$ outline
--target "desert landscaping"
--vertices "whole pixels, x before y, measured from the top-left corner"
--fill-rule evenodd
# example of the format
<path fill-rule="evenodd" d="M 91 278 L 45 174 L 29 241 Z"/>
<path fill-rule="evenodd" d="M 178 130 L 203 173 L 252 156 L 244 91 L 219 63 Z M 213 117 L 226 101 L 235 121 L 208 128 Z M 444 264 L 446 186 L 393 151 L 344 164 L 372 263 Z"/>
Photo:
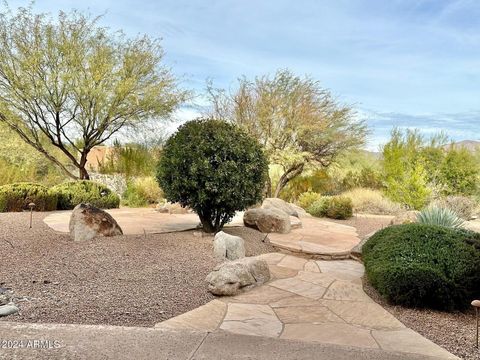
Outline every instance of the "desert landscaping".
<path fill-rule="evenodd" d="M 278 66 L 254 73 L 250 69 L 218 78 L 207 76 L 202 87 L 177 72 L 189 63 L 202 74 L 208 61 L 198 56 L 182 63 L 174 60 L 182 41 L 174 46 L 172 58 L 158 34 L 132 35 L 131 28 L 105 25 L 110 13 L 98 17 L 83 9 L 43 13 L 44 4 L 17 8 L 4 2 L 0 7 L 0 297 L 0 359 L 353 359 L 412 360 L 479 359 L 480 267 L 480 143 L 453 126 L 454 119 L 431 120 L 431 126 L 413 125 L 409 116 L 400 122 L 395 112 L 371 112 L 331 90 L 314 75 L 304 75 L 295 67 Z M 169 24 L 167 34 L 184 40 L 192 35 Z M 206 66 L 221 73 L 222 66 Z"/>

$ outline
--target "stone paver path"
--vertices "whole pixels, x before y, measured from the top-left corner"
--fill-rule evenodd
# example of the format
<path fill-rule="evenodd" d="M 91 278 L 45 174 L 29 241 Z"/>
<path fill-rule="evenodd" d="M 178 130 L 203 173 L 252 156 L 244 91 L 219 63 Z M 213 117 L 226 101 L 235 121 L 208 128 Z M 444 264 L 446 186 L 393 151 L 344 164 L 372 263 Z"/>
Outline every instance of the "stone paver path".
<path fill-rule="evenodd" d="M 134 235 L 146 233 L 163 233 L 192 230 L 197 228 L 200 222 L 198 217 L 195 213 L 179 214 L 170 214 L 160 213 L 150 208 L 122 208 L 118 209 L 110 209 L 105 211 L 111 214 L 121 227 L 125 235 Z M 56 211 L 44 218 L 44 222 L 50 227 L 56 231 L 67 233 L 71 214 L 71 211 Z M 239 213 L 227 226 L 243 226 L 243 213 Z"/>
<path fill-rule="evenodd" d="M 351 250 L 360 242 L 355 228 L 348 226 L 317 218 L 311 217 L 301 218 L 302 223 L 302 227 L 293 229 L 290 234 L 280 234 L 276 233 L 268 234 L 271 244 L 281 249 L 287 250 L 294 253 L 301 253 L 327 259 L 336 259 L 349 258 Z"/>
<path fill-rule="evenodd" d="M 268 237 L 272 245 L 282 250 L 297 253 L 301 253 L 318 258 L 331 259 L 338 259 L 349 258 L 351 250 L 358 244 L 360 240 L 357 235 L 355 228 L 331 222 L 326 220 L 310 217 L 299 219 L 291 217 L 293 229 L 289 234 L 270 233 Z M 192 230 L 197 228 L 199 224 L 198 216 L 194 213 L 182 214 L 167 214 L 159 213 L 150 208 L 121 208 L 107 210 L 119 224 L 126 235 L 132 235 L 148 233 L 163 233 Z M 67 233 L 71 211 L 57 211 L 45 217 L 43 222 L 56 231 Z M 239 212 L 226 227 L 243 226 L 243 212 Z"/>
<path fill-rule="evenodd" d="M 457 359 L 452 354 L 405 326 L 392 315 L 366 295 L 362 287 L 361 278 L 364 272 L 363 265 L 353 260 L 308 260 L 303 258 L 277 253 L 272 253 L 259 256 L 268 262 L 273 279 L 267 284 L 236 296 L 220 298 L 192 311 L 157 324 L 155 328 L 167 330 L 226 331 L 231 333 L 284 339 L 315 343 L 331 344 L 366 349 L 375 349 L 420 355 L 433 356 L 443 359 Z"/>

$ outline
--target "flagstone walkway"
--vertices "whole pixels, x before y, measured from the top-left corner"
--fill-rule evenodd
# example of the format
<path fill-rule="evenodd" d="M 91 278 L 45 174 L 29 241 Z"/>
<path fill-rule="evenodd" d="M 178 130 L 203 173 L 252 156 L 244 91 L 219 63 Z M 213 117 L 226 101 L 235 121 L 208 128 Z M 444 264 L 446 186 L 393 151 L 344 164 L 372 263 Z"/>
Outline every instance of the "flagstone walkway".
<path fill-rule="evenodd" d="M 362 287 L 363 265 L 353 260 L 339 260 L 335 261 L 313 260 L 277 253 L 272 253 L 259 256 L 268 262 L 273 279 L 267 284 L 234 297 L 219 298 L 197 309 L 157 324 L 156 328 L 166 330 L 190 330 L 211 332 L 224 331 L 237 334 L 294 340 L 315 343 L 332 344 L 367 349 L 375 349 L 412 354 L 433 356 L 443 359 L 457 359 L 452 354 L 405 326 L 392 315 L 366 295 Z"/>
<path fill-rule="evenodd" d="M 303 254 L 307 256 L 324 259 L 340 259 L 349 258 L 351 250 L 360 242 L 355 228 L 313 217 L 306 217 L 299 219 L 291 216 L 292 226 L 292 231 L 287 234 L 272 233 L 267 236 L 272 245 L 284 251 Z M 162 233 L 184 231 L 197 229 L 199 222 L 198 216 L 194 213 L 182 214 L 165 214 L 159 213 L 150 208 L 121 208 L 107 210 L 116 220 L 126 235 Z M 67 233 L 70 219 L 71 211 L 57 211 L 45 217 L 43 222 L 56 231 Z M 243 212 L 238 212 L 227 227 L 243 226 Z"/>
<path fill-rule="evenodd" d="M 313 217 L 306 217 L 301 219 L 302 223 L 302 227 L 293 229 L 289 234 L 285 234 L 273 233 L 269 234 L 270 243 L 276 247 L 294 253 L 299 253 L 318 258 L 329 259 L 346 259 L 350 257 L 350 252 L 360 241 L 355 228 L 325 220 Z"/>

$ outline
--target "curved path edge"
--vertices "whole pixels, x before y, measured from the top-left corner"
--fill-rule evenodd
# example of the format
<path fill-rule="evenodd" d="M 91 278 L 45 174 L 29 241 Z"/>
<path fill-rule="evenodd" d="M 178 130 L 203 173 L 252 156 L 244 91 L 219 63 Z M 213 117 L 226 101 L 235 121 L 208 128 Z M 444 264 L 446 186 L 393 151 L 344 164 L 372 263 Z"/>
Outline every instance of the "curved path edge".
<path fill-rule="evenodd" d="M 258 256 L 268 262 L 273 279 L 266 284 L 236 296 L 219 298 L 191 311 L 157 324 L 155 328 L 166 330 L 183 330 L 212 332 L 225 331 L 236 334 L 291 340 L 309 343 L 325 344 L 422 356 L 431 356 L 441 359 L 458 359 L 457 357 L 404 325 L 385 309 L 375 302 L 364 292 L 361 279 L 364 273 L 363 265 L 353 260 L 330 261 L 307 259 L 279 253 L 271 253 Z"/>

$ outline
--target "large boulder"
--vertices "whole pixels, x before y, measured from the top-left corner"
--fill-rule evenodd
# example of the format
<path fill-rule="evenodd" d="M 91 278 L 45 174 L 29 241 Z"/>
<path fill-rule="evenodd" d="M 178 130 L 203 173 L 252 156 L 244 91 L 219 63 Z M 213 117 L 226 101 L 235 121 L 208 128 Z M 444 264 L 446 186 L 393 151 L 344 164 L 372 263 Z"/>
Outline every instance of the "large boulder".
<path fill-rule="evenodd" d="M 263 202 L 261 207 L 265 209 L 277 209 L 283 211 L 289 215 L 290 216 L 299 217 L 297 210 L 292 204 L 288 203 L 283 200 L 279 198 L 265 198 Z"/>
<path fill-rule="evenodd" d="M 110 214 L 89 204 L 81 203 L 74 208 L 70 220 L 69 226 L 70 234 L 75 241 L 83 241 L 90 240 L 98 236 L 114 236 L 123 234 L 122 230 L 116 221 Z"/>
<path fill-rule="evenodd" d="M 253 287 L 260 285 L 270 280 L 270 272 L 266 261 L 255 257 L 247 257 L 241 259 L 225 262 L 215 267 L 211 273 L 207 275 L 206 280 L 208 284 L 208 290 L 212 293 L 216 295 L 233 296 Z"/>
<path fill-rule="evenodd" d="M 243 218 L 244 223 L 246 226 L 255 228 L 264 233 L 270 233 L 274 232 L 279 233 L 289 233 L 291 229 L 291 224 L 289 215 L 283 211 L 278 209 L 273 209 L 256 208 L 245 211 Z"/>
<path fill-rule="evenodd" d="M 220 230 L 215 236 L 213 244 L 214 248 L 214 255 L 216 259 L 224 261 L 225 260 L 234 260 L 246 257 L 245 256 L 245 250 L 244 241 L 241 237 L 230 235 Z"/>
<path fill-rule="evenodd" d="M 290 203 L 289 205 L 296 211 L 299 219 L 301 218 L 312 217 L 312 215 L 306 212 L 306 210 L 301 207 L 297 205 L 293 204 Z"/>

